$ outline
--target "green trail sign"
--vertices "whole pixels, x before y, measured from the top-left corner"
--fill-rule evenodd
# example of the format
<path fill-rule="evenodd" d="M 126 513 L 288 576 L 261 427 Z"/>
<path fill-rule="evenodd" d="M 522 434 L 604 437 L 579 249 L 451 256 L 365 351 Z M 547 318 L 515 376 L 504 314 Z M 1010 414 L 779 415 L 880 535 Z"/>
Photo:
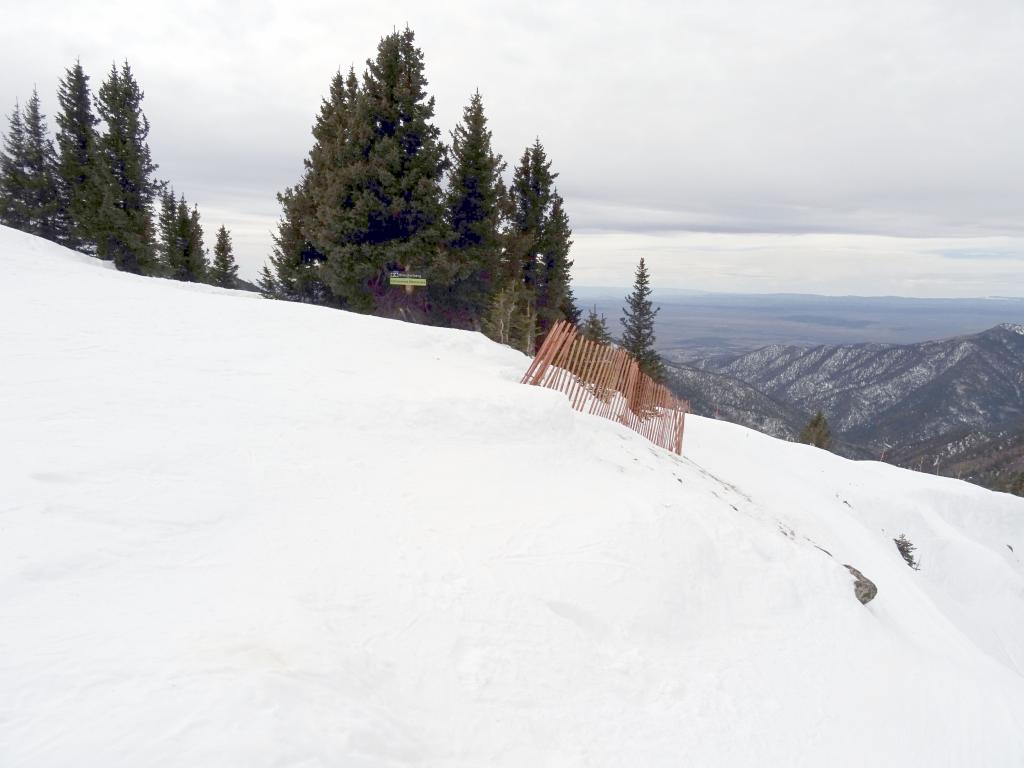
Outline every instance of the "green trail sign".
<path fill-rule="evenodd" d="M 424 287 L 427 285 L 427 281 L 423 276 L 419 274 L 399 272 L 390 272 L 389 284 L 393 286 L 411 286 Z"/>

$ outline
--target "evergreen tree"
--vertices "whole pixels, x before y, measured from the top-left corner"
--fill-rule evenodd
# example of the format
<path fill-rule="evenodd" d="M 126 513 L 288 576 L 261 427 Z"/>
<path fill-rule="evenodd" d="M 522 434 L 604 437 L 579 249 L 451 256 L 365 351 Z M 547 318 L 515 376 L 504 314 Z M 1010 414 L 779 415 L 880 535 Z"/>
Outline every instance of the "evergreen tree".
<path fill-rule="evenodd" d="M 24 124 L 25 201 L 27 205 L 28 219 L 26 231 L 54 242 L 64 242 L 68 227 L 62 210 L 59 192 L 56 155 L 41 108 L 37 91 L 33 88 L 33 93 L 26 105 L 23 116 Z"/>
<path fill-rule="evenodd" d="M 900 554 L 910 568 L 915 570 L 919 570 L 919 563 L 914 554 L 917 548 L 902 532 L 894 541 Z"/>
<path fill-rule="evenodd" d="M 153 175 L 157 167 L 152 161 L 148 143 L 149 123 L 141 109 L 143 95 L 129 66 L 125 61 L 120 70 L 114 66 L 98 92 L 97 110 L 107 129 L 98 142 L 97 178 L 100 201 L 96 225 L 97 252 L 100 257 L 113 260 L 118 269 L 137 274 L 154 269 L 153 232 L 150 207 L 160 188 Z"/>
<path fill-rule="evenodd" d="M 217 238 L 214 248 L 214 259 L 208 274 L 211 284 L 226 288 L 234 288 L 237 283 L 237 276 L 238 268 L 234 258 L 230 234 L 223 224 L 217 232 Z"/>
<path fill-rule="evenodd" d="M 501 199 L 504 191 L 501 176 L 506 166 L 501 156 L 493 151 L 481 94 L 476 90 L 464 110 L 462 120 L 452 133 L 452 162 L 445 204 L 450 240 L 434 261 L 429 276 L 432 308 L 444 325 L 476 328 L 487 310 L 496 280 L 501 250 Z"/>
<path fill-rule="evenodd" d="M 571 291 L 569 250 L 572 244 L 568 218 L 554 182 L 558 174 L 551 171 L 551 164 L 539 139 L 527 148 L 514 172 L 509 194 L 510 227 L 507 239 L 508 260 L 515 265 L 515 277 L 531 293 L 538 323 L 538 332 L 541 337 L 559 320 L 566 319 L 575 324 L 579 322 L 580 314 Z"/>
<path fill-rule="evenodd" d="M 170 275 L 174 269 L 173 265 L 177 260 L 177 254 L 183 249 L 183 245 L 179 242 L 177 229 L 178 219 L 178 210 L 177 199 L 171 186 L 167 186 L 160 192 L 160 208 L 158 216 L 157 228 L 159 240 L 157 252 L 159 263 L 159 271 L 164 274 Z"/>
<path fill-rule="evenodd" d="M 283 210 L 277 233 L 273 236 L 274 244 L 273 253 L 261 270 L 258 286 L 265 297 L 307 303 L 340 306 L 340 302 L 323 280 L 321 274 L 324 257 L 303 234 L 300 224 L 310 216 L 309 197 L 304 183 L 277 196 Z"/>
<path fill-rule="evenodd" d="M 95 250 L 95 230 L 102 193 L 98 188 L 94 164 L 97 150 L 96 126 L 99 121 L 93 112 L 87 77 L 79 61 L 72 68 L 67 69 L 58 89 L 59 112 L 56 118 L 57 125 L 58 169 L 62 206 L 67 215 L 68 223 L 65 245 L 88 253 Z"/>
<path fill-rule="evenodd" d="M 603 314 L 598 315 L 595 305 L 589 311 L 586 318 L 580 327 L 580 333 L 585 337 L 602 344 L 611 344 L 613 340 L 607 326 L 606 319 Z"/>
<path fill-rule="evenodd" d="M 3 151 L 0 155 L 0 221 L 7 225 L 56 242 L 63 242 L 66 229 L 59 198 L 55 151 L 49 136 L 37 92 L 34 90 L 23 111 L 17 104 L 10 117 L 9 129 L 5 138 Z"/>
<path fill-rule="evenodd" d="M 318 174 L 314 157 L 309 189 L 314 214 L 300 223 L 304 235 L 326 258 L 325 273 L 332 290 L 354 310 L 387 314 L 404 313 L 423 301 L 404 292 L 389 291 L 389 272 L 395 270 L 429 270 L 438 251 L 446 240 L 440 184 L 447 163 L 438 128 L 433 125 L 434 99 L 427 96 L 422 52 L 414 44 L 414 33 L 408 28 L 381 39 L 376 58 L 368 61 L 361 88 L 355 90 L 346 85 L 345 95 L 325 133 L 333 166 L 330 173 Z"/>
<path fill-rule="evenodd" d="M 546 222 L 539 251 L 540 267 L 536 291 L 536 299 L 538 311 L 539 331 L 543 337 L 559 320 L 566 319 L 574 325 L 579 323 L 581 315 L 572 292 L 570 270 L 574 262 L 568 258 L 572 243 L 568 218 L 564 211 L 562 198 L 553 190 L 551 210 Z"/>
<path fill-rule="evenodd" d="M 823 413 L 819 410 L 815 415 L 801 431 L 798 440 L 802 443 L 812 445 L 827 450 L 831 450 L 832 444 L 832 439 L 829 427 Z"/>
<path fill-rule="evenodd" d="M 27 231 L 29 224 L 29 213 L 26 144 L 25 134 L 20 105 L 16 104 L 9 118 L 9 127 L 4 137 L 3 150 L 0 154 L 0 223 L 19 230 Z"/>
<path fill-rule="evenodd" d="M 188 279 L 193 282 L 202 282 L 206 281 L 209 268 L 207 253 L 204 242 L 204 235 L 200 220 L 200 216 L 197 205 L 194 205 L 188 216 L 188 236 L 185 254 L 185 263 L 188 269 L 189 275 Z"/>
<path fill-rule="evenodd" d="M 493 296 L 487 312 L 482 319 L 482 331 L 490 338 L 499 343 L 508 345 L 527 354 L 533 354 L 536 346 L 537 319 L 532 295 L 528 289 L 520 283 L 512 282 L 497 291 Z"/>
<path fill-rule="evenodd" d="M 205 279 L 208 266 L 203 241 L 203 235 L 197 207 L 190 208 L 182 195 L 175 206 L 171 240 L 166 245 L 168 274 L 173 279 L 191 282 L 201 282 Z M 163 222 L 166 203 L 164 199 L 161 206 L 161 226 Z"/>
<path fill-rule="evenodd" d="M 551 172 L 551 163 L 547 158 L 543 147 L 538 138 L 533 146 L 527 147 L 514 171 L 510 191 L 511 226 L 513 255 L 519 258 L 518 278 L 531 292 L 535 292 L 538 279 L 538 250 L 543 240 L 550 208 L 554 180 L 558 175 Z"/>
<path fill-rule="evenodd" d="M 655 309 L 651 300 L 650 276 L 642 257 L 635 272 L 635 280 L 633 290 L 625 299 L 626 305 L 623 309 L 623 316 L 620 321 L 623 327 L 622 347 L 636 359 L 642 371 L 658 382 L 664 377 L 664 366 L 659 354 L 655 350 L 655 318 L 661 307 Z"/>

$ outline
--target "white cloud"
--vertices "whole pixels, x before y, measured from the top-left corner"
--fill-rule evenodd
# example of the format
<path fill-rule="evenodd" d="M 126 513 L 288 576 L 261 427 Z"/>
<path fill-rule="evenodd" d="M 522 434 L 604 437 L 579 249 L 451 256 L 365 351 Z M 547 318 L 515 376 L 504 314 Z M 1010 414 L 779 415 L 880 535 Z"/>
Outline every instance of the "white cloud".
<path fill-rule="evenodd" d="M 1024 236 L 1024 103 L 1020 96 L 1020 73 L 1024 68 L 1024 6 L 1016 0 L 946 1 L 806 0 L 698 2 L 435 4 L 382 2 L 356 8 L 333 2 L 89 2 L 57 0 L 8 12 L 0 37 L 0 108 L 6 110 L 36 83 L 52 115 L 56 82 L 77 55 L 97 85 L 114 59 L 129 58 L 145 91 L 154 156 L 176 189 L 198 204 L 210 224 L 232 226 L 244 271 L 251 278 L 269 251 L 278 191 L 298 178 L 314 115 L 333 72 L 372 56 L 379 36 L 407 22 L 417 31 L 443 130 L 452 128 L 473 88 L 482 89 L 499 150 L 512 162 L 538 134 L 550 152 L 577 236 L 578 282 L 600 273 L 627 283 L 638 253 L 662 259 L 670 242 L 689 267 L 662 271 L 685 288 L 698 274 L 717 289 L 750 290 L 767 283 L 788 291 L 889 292 L 888 284 L 912 295 L 952 295 L 949 290 L 1024 295 L 1024 281 L 1010 259 L 943 259 L 936 250 L 983 247 L 989 238 L 1006 237 L 1012 252 Z M 702 257 L 707 242 L 730 243 L 729 256 Z M 739 257 L 758 248 L 762 263 Z"/>

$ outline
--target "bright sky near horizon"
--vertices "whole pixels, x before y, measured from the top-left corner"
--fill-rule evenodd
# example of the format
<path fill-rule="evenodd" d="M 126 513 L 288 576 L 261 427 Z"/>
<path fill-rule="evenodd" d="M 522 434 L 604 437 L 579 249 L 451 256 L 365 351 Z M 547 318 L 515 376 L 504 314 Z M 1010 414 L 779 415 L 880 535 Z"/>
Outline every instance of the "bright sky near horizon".
<path fill-rule="evenodd" d="M 1024 296 L 1024 4 L 1016 0 L 900 0 L 825 0 L 544 3 L 406 3 L 383 0 L 369 5 L 332 2 L 151 2 L 51 0 L 7 10 L 0 33 L 0 108 L 5 114 L 37 85 L 52 127 L 57 80 L 78 56 L 97 89 L 112 61 L 128 58 L 146 95 L 144 107 L 152 126 L 150 142 L 161 176 L 199 207 L 210 235 L 222 222 L 232 230 L 243 275 L 252 279 L 269 252 L 278 209 L 274 194 L 299 179 L 314 117 L 335 70 L 362 67 L 382 35 L 407 23 L 416 31 L 437 105 L 436 122 L 447 137 L 475 87 L 483 94 L 497 150 L 512 164 L 537 135 L 549 152 L 574 230 L 577 285 L 627 285 L 638 257 L 647 257 L 656 286 L 717 291 L 926 296 Z"/>

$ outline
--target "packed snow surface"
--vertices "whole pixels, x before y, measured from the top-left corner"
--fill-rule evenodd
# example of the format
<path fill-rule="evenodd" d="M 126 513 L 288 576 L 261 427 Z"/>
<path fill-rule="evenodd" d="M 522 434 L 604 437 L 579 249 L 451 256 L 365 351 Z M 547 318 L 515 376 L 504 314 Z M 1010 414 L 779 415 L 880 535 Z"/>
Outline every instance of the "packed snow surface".
<path fill-rule="evenodd" d="M 562 394 L 518 384 L 528 358 L 471 333 L 428 328 L 115 272 L 109 266 L 8 229 L 0 233 L 0 765 L 56 768 L 164 766 L 1022 766 L 1024 756 L 1024 500 L 876 463 L 856 463 L 722 422 L 690 417 L 681 459 L 622 427 L 572 410 Z M 860 605 L 846 563 L 877 584 L 878 597 Z M 920 571 L 907 567 L 892 541 L 904 532 L 918 548 Z"/>

